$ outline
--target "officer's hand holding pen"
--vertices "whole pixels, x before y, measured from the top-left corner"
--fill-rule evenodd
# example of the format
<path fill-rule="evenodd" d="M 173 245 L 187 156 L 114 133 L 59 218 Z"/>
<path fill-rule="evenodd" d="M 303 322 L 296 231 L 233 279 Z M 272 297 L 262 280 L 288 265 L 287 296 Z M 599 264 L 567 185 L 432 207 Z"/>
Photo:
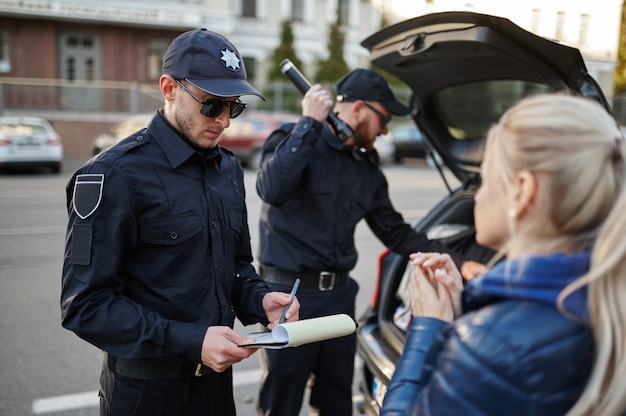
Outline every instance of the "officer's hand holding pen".
<path fill-rule="evenodd" d="M 279 320 L 279 324 L 281 324 L 285 322 L 285 315 L 288 310 L 291 306 L 296 293 L 300 283 L 300 279 L 298 278 L 297 278 L 291 291 L 290 296 L 289 302 L 284 308 L 281 315 Z"/>
<path fill-rule="evenodd" d="M 273 291 L 266 294 L 263 298 L 263 308 L 266 314 L 269 323 L 267 328 L 270 330 L 276 325 L 278 325 L 282 315 L 284 314 L 283 320 L 296 321 L 299 319 L 299 312 L 300 304 L 292 287 L 293 296 L 281 291 Z M 287 316 L 287 311 L 289 311 L 289 316 Z"/>

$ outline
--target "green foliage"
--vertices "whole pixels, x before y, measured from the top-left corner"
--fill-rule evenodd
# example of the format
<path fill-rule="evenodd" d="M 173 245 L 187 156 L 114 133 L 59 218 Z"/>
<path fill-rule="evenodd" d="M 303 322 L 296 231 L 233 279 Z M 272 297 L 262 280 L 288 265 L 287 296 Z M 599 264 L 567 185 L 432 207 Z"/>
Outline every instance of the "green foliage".
<path fill-rule="evenodd" d="M 294 46 L 294 37 L 291 22 L 290 20 L 283 20 L 281 27 L 280 43 L 273 53 L 272 60 L 272 66 L 268 76 L 270 81 L 284 80 L 285 77 L 280 70 L 279 66 L 282 61 L 289 58 L 296 67 L 301 68 L 302 64 L 295 51 Z"/>
<path fill-rule="evenodd" d="M 395 86 L 407 86 L 403 82 L 393 75 L 386 71 L 376 67 L 370 62 L 370 66 L 369 69 L 375 71 L 381 75 L 390 85 Z M 386 13 L 383 13 L 382 15 L 380 27 L 382 29 L 390 25 L 390 22 Z"/>
<path fill-rule="evenodd" d="M 334 83 L 349 71 L 348 66 L 344 58 L 344 53 L 343 49 L 345 42 L 345 37 L 341 28 L 342 24 L 340 12 L 337 9 L 337 18 L 330 28 L 330 33 L 327 46 L 329 53 L 328 58 L 324 61 L 320 62 L 317 72 L 313 80 L 318 83 Z"/>
<path fill-rule="evenodd" d="M 370 63 L 370 69 L 380 74 L 390 85 L 395 86 L 406 86 L 406 84 L 398 78 L 386 71 L 380 68 L 378 68 L 374 66 Z"/>
<path fill-rule="evenodd" d="M 620 29 L 618 45 L 618 61 L 614 71 L 614 94 L 619 95 L 626 93 L 626 0 L 622 4 Z"/>

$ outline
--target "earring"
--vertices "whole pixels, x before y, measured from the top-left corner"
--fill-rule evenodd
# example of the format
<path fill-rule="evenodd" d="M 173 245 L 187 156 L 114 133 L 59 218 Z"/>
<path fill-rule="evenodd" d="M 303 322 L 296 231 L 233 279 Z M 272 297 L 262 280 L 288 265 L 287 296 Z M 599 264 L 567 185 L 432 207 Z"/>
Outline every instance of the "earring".
<path fill-rule="evenodd" d="M 514 208 L 510 208 L 508 212 L 509 217 L 511 218 L 515 218 L 516 216 L 516 209 Z"/>

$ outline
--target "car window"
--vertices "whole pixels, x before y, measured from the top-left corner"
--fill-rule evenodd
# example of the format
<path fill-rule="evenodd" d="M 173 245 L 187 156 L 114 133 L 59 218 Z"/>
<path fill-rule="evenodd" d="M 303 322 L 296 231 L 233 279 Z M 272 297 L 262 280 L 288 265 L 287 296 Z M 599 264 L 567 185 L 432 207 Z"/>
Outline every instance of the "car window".
<path fill-rule="evenodd" d="M 3 135 L 12 136 L 25 136 L 44 135 L 48 133 L 48 132 L 45 126 L 37 124 L 15 123 L 4 123 L 0 125 L 0 131 Z"/>
<path fill-rule="evenodd" d="M 393 130 L 393 136 L 394 140 L 404 141 L 415 140 L 421 140 L 421 133 L 416 127 L 410 126 L 400 127 Z"/>
<path fill-rule="evenodd" d="M 435 95 L 434 100 L 436 110 L 452 138 L 459 140 L 466 140 L 483 139 L 490 126 L 497 121 L 504 112 L 524 97 L 532 94 L 554 92 L 554 90 L 547 85 L 516 80 L 495 80 L 497 81 L 478 82 L 460 85 L 441 90 Z"/>

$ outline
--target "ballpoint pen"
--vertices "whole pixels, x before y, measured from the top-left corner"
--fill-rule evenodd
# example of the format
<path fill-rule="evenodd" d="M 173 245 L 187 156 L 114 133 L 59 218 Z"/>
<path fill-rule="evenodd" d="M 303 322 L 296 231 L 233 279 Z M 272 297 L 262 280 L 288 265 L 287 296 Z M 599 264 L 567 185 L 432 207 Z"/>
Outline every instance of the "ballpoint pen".
<path fill-rule="evenodd" d="M 285 319 L 285 315 L 290 306 L 291 306 L 297 290 L 300 283 L 300 279 L 298 278 L 297 278 L 291 291 L 289 303 L 285 306 L 283 310 L 279 320 L 279 324 L 280 324 L 284 323 Z"/>

